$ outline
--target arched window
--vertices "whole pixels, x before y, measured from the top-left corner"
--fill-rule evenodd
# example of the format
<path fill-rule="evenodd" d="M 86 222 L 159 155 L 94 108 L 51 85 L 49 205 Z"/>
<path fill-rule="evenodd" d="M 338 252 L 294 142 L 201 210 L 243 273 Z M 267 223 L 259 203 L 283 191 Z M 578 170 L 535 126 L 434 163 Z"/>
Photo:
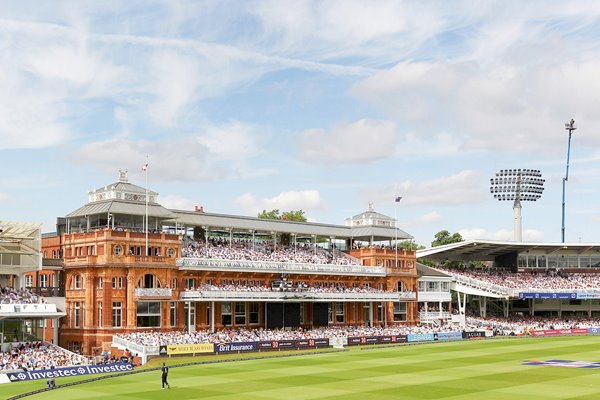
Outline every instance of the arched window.
<path fill-rule="evenodd" d="M 81 289 L 82 287 L 82 279 L 81 275 L 78 274 L 74 276 L 73 284 L 73 288 L 76 289 Z"/>
<path fill-rule="evenodd" d="M 161 286 L 160 282 L 156 277 L 155 275 L 151 274 L 145 274 L 138 282 L 138 287 L 145 288 L 160 288 Z"/>

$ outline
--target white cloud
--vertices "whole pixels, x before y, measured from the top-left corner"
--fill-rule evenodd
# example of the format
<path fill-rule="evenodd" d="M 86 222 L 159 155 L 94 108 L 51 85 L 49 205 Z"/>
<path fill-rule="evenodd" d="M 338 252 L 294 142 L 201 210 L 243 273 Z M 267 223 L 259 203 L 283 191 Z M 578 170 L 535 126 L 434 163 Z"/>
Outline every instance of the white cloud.
<path fill-rule="evenodd" d="M 244 214 L 248 214 L 252 215 L 257 214 L 263 210 L 279 209 L 280 211 L 299 210 L 309 211 L 314 210 L 321 210 L 325 208 L 325 204 L 320 195 L 319 190 L 305 190 L 301 191 L 290 191 L 282 192 L 276 196 L 269 198 L 260 198 L 251 193 L 245 193 L 235 199 L 235 203 L 243 210 Z"/>
<path fill-rule="evenodd" d="M 8 198 L 9 198 L 7 194 L 3 193 L 0 192 L 0 202 L 8 200 Z"/>
<path fill-rule="evenodd" d="M 302 134 L 302 150 L 301 157 L 310 161 L 315 161 L 327 164 L 370 162 L 390 157 L 394 153 L 396 146 L 396 139 L 395 124 L 389 121 L 371 120 L 362 119 L 353 123 L 336 125 L 329 131 L 318 129 L 305 130 Z"/>
<path fill-rule="evenodd" d="M 458 206 L 479 203 L 484 200 L 487 189 L 484 185 L 486 183 L 482 177 L 480 172 L 471 170 L 465 170 L 456 174 L 441 178 L 416 182 L 410 180 L 382 185 L 377 187 L 368 187 L 361 192 L 360 196 L 365 201 L 373 200 L 376 204 L 391 204 L 395 195 L 402 195 L 400 207 L 442 206 Z"/>
<path fill-rule="evenodd" d="M 137 171 L 141 176 L 140 168 L 146 161 L 146 156 L 149 156 L 149 178 L 160 181 L 207 181 L 238 177 L 245 177 L 270 174 L 271 170 L 261 169 L 254 170 L 248 166 L 249 159 L 259 154 L 263 137 L 253 126 L 235 122 L 220 126 L 207 127 L 205 132 L 179 137 L 167 138 L 160 140 L 137 140 L 118 136 L 106 140 L 87 143 L 74 152 L 73 162 L 92 164 L 107 172 L 112 172 L 119 167 L 131 170 L 130 177 Z M 238 144 L 232 144 L 232 149 L 228 149 L 216 143 L 227 143 L 231 138 L 235 138 Z"/>
<path fill-rule="evenodd" d="M 198 202 L 178 195 L 172 195 L 165 195 L 167 196 L 159 195 L 159 201 L 162 206 L 169 209 L 186 210 L 190 211 L 195 210 L 196 206 L 200 207 L 202 205 Z"/>
<path fill-rule="evenodd" d="M 439 225 L 444 219 L 442 215 L 437 212 L 433 211 L 423 215 L 419 216 L 412 220 L 406 225 L 410 226 L 434 225 Z"/>
<path fill-rule="evenodd" d="M 514 241 L 514 231 L 503 229 L 494 232 L 481 228 L 464 228 L 466 229 L 461 229 L 457 232 L 466 240 L 477 239 L 482 239 L 502 241 Z M 544 239 L 544 232 L 533 229 L 527 229 L 522 232 L 523 241 L 528 242 L 542 242 Z"/>

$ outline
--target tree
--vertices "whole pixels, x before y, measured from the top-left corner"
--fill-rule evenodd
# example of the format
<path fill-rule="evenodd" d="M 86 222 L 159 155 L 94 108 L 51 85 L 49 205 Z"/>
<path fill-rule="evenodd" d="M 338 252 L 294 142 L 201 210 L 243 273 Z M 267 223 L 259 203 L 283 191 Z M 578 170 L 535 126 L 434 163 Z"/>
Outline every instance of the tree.
<path fill-rule="evenodd" d="M 307 220 L 304 214 L 304 210 L 292 210 L 281 213 L 279 209 L 274 209 L 270 211 L 264 210 L 258 214 L 258 218 L 268 219 L 283 220 L 295 221 L 300 222 L 306 222 Z"/>
<path fill-rule="evenodd" d="M 398 245 L 398 249 L 416 250 L 425 249 L 426 247 L 422 245 L 420 245 L 408 240 L 403 240 L 405 241 L 398 242 L 397 247 Z"/>
<path fill-rule="evenodd" d="M 432 247 L 435 247 L 463 241 L 462 236 L 458 232 L 451 235 L 448 230 L 442 230 L 434 235 L 435 239 L 431 244 Z"/>
<path fill-rule="evenodd" d="M 264 210 L 258 214 L 258 218 L 279 220 L 283 220 L 301 222 L 306 222 L 307 220 L 304 214 L 304 210 L 292 210 L 281 213 L 279 209 L 274 209 L 270 211 Z M 289 245 L 291 240 L 290 234 L 286 233 L 282 233 L 280 236 L 282 245 Z"/>

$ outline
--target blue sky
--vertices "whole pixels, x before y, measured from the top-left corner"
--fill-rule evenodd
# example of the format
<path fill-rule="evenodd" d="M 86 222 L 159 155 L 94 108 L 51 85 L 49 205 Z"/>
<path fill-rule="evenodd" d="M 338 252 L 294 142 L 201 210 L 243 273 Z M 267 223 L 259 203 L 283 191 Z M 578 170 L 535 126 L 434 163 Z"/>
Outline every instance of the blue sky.
<path fill-rule="evenodd" d="M 177 1 L 37 2 L 20 0 L 0 2 L 0 219 L 44 223 L 44 231 L 53 231 L 55 220 L 87 202 L 87 191 L 116 181 L 118 168 L 128 169 L 131 182 L 143 185 L 142 164 L 149 155 L 149 187 L 160 193 L 159 201 L 167 207 L 185 209 L 200 205 L 210 212 L 253 215 L 263 209 L 303 209 L 312 221 L 342 224 L 347 217 L 365 210 L 370 200 L 377 211 L 394 216 L 394 196 L 404 196 L 397 210 L 399 226 L 413 235 L 418 243 L 428 245 L 440 229 L 459 232 L 466 238 L 512 239 L 513 205 L 496 201 L 489 193 L 489 178 L 505 167 L 540 169 L 546 180 L 545 193 L 537 203 L 523 203 L 523 240 L 560 242 L 561 185 L 565 170 L 567 138 L 563 124 L 574 117 L 578 127 L 573 136 L 570 177 L 567 187 L 566 241 L 600 242 L 598 193 L 600 181 L 600 78 L 600 4 L 594 1 L 544 2 L 420 1 Z"/>

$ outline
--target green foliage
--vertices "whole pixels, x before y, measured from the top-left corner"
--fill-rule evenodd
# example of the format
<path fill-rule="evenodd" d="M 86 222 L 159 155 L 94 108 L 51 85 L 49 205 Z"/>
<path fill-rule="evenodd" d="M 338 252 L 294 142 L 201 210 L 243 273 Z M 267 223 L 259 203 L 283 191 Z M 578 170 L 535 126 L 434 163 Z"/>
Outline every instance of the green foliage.
<path fill-rule="evenodd" d="M 435 239 L 431 244 L 432 247 L 435 247 L 463 241 L 462 237 L 459 233 L 455 233 L 451 235 L 448 230 L 442 230 L 434 235 Z"/>
<path fill-rule="evenodd" d="M 278 209 L 274 209 L 269 211 L 264 210 L 258 214 L 258 218 L 280 220 L 286 220 L 300 222 L 306 222 L 307 219 L 303 210 L 293 210 L 282 212 Z"/>
<path fill-rule="evenodd" d="M 405 241 L 398 242 L 398 249 L 417 250 L 425 249 L 426 247 L 422 245 L 417 244 L 409 240 L 403 240 Z"/>

